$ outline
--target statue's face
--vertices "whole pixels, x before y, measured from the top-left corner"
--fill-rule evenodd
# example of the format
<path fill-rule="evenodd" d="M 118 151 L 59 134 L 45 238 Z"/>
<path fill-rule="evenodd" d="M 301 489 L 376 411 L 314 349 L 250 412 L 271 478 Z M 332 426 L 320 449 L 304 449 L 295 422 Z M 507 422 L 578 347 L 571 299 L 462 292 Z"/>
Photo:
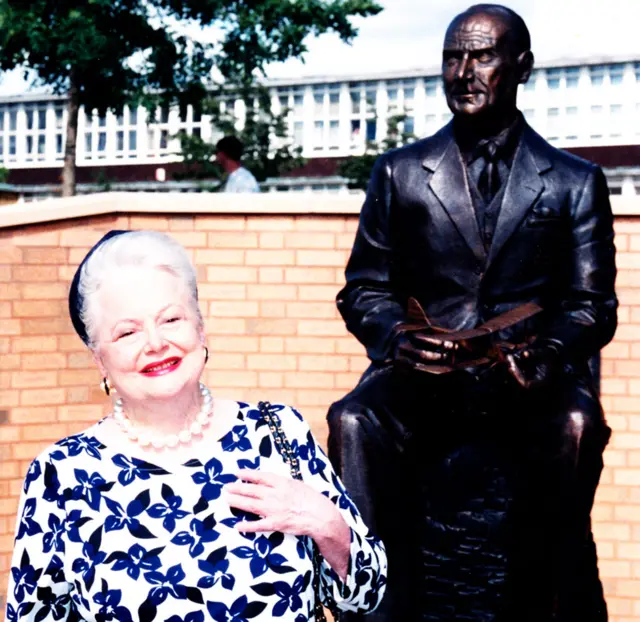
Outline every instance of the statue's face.
<path fill-rule="evenodd" d="M 443 51 L 443 77 L 445 93 L 448 105 L 454 115 L 486 117 L 498 112 L 504 112 L 514 108 L 518 84 L 522 78 L 518 66 L 518 62 L 505 34 L 509 26 L 498 17 L 481 14 L 462 16 L 454 20 L 446 33 Z"/>

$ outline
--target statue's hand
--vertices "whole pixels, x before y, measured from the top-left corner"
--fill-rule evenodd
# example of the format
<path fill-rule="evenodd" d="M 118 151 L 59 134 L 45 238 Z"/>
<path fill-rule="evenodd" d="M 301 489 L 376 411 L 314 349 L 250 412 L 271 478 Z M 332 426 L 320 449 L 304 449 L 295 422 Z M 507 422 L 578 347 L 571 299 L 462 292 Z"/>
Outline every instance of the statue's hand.
<path fill-rule="evenodd" d="M 405 364 L 410 366 L 435 364 L 442 365 L 450 364 L 454 353 L 458 346 L 457 344 L 424 332 L 408 331 L 400 331 L 395 338 L 393 356 L 394 362 Z"/>
<path fill-rule="evenodd" d="M 541 340 L 534 343 L 506 356 L 507 363 L 509 372 L 518 383 L 525 389 L 534 389 L 548 386 L 552 380 L 563 369 L 563 362 L 560 344 L 551 340 Z"/>

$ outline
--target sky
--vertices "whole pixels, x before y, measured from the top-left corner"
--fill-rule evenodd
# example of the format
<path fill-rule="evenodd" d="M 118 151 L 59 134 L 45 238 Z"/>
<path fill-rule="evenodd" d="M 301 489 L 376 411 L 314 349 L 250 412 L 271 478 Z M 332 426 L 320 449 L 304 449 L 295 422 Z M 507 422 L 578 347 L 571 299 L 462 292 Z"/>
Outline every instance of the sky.
<path fill-rule="evenodd" d="M 341 42 L 337 36 L 329 34 L 307 40 L 309 50 L 304 63 L 294 60 L 268 67 L 268 76 L 275 78 L 297 78 L 311 76 L 338 76 L 359 73 L 374 75 L 381 71 L 417 68 L 432 69 L 439 65 L 442 41 L 447 25 L 454 16 L 472 4 L 474 0 L 377 0 L 385 8 L 377 16 L 354 20 L 360 33 L 351 45 Z M 627 56 L 640 59 L 640 38 L 637 33 L 640 22 L 640 0 L 503 0 L 504 4 L 512 8 L 522 16 L 530 29 L 534 54 L 539 61 Z M 20 71 L 0 76 L 0 96 L 23 92 L 28 88 Z"/>

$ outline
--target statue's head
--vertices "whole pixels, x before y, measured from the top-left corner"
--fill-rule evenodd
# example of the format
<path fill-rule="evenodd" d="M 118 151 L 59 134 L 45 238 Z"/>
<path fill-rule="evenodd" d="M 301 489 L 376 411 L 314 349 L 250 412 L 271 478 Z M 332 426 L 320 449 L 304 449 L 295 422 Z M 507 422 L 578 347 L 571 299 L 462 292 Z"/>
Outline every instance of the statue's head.
<path fill-rule="evenodd" d="M 518 84 L 526 82 L 529 78 L 533 67 L 533 56 L 530 50 L 531 45 L 529 32 L 522 18 L 509 8 L 494 4 L 478 4 L 471 7 L 454 18 L 447 30 L 443 48 L 443 82 L 448 106 L 454 115 L 470 119 L 490 121 L 504 115 L 512 114 L 515 110 Z"/>

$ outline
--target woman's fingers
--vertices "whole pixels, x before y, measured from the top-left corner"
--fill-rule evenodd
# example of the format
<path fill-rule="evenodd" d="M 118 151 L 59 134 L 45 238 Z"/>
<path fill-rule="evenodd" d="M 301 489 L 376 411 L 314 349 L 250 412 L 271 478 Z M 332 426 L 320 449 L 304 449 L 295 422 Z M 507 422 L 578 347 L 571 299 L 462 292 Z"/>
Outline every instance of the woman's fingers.
<path fill-rule="evenodd" d="M 281 521 L 274 517 L 267 517 L 253 521 L 243 521 L 236 524 L 236 529 L 243 532 L 252 532 L 277 531 L 284 531 L 283 525 Z"/>
<path fill-rule="evenodd" d="M 229 493 L 257 499 L 263 499 L 268 492 L 268 488 L 261 484 L 246 483 L 238 481 L 230 483 L 225 486 L 225 490 Z"/>
<path fill-rule="evenodd" d="M 264 517 L 269 513 L 267 505 L 263 499 L 249 497 L 231 492 L 226 492 L 226 498 L 229 506 Z"/>
<path fill-rule="evenodd" d="M 261 484 L 267 486 L 274 487 L 283 482 L 290 481 L 290 478 L 260 470 L 248 469 L 242 469 L 237 472 L 237 476 L 240 480 L 257 484 Z"/>

